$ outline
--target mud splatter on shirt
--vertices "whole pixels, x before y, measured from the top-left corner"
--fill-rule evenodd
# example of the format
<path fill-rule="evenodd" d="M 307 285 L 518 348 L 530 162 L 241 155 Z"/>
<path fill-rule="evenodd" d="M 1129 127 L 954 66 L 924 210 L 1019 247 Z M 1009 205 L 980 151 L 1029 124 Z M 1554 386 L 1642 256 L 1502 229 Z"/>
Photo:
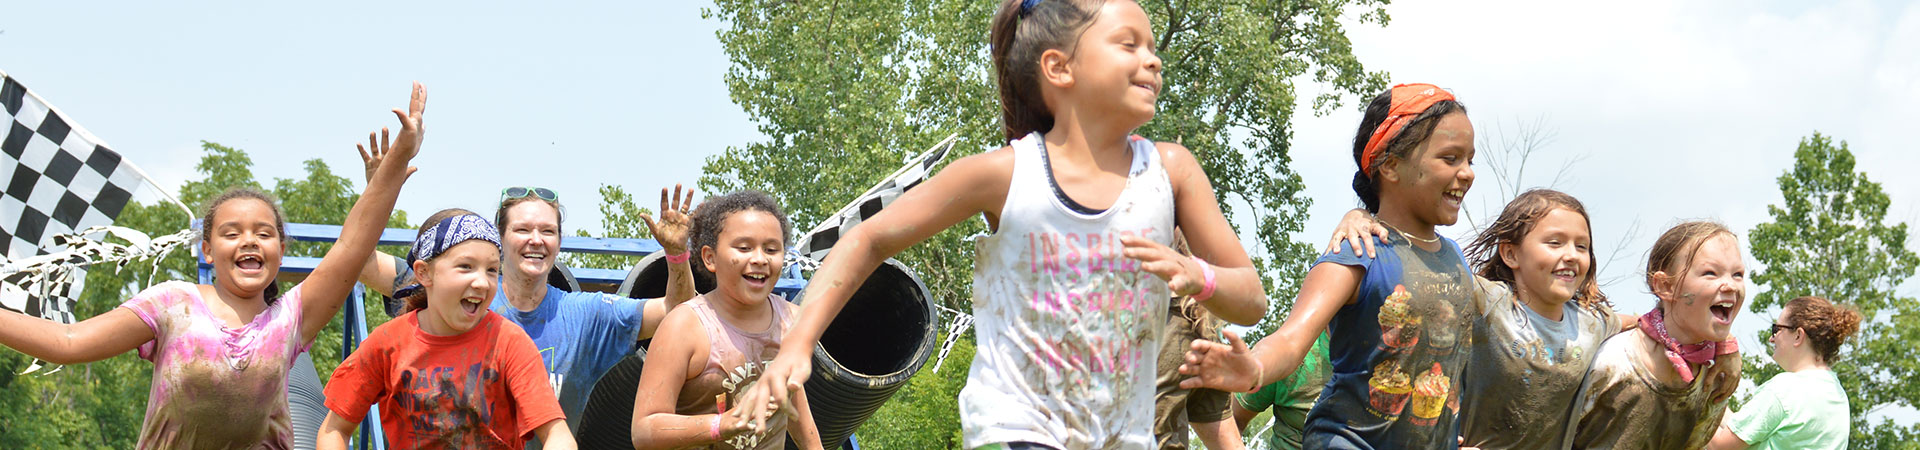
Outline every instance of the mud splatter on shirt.
<path fill-rule="evenodd" d="M 146 289 L 122 304 L 142 319 L 154 331 L 155 339 L 139 346 L 139 356 L 155 363 L 148 407 L 136 449 L 212 448 L 219 449 L 288 449 L 293 443 L 287 400 L 287 373 L 294 359 L 310 345 L 299 337 L 303 303 L 300 285 L 293 288 L 240 328 L 230 328 L 211 312 L 196 285 L 183 282 L 167 282 Z"/>
<path fill-rule="evenodd" d="M 1011 144 L 1017 160 L 995 234 L 978 239 L 973 287 L 977 350 L 959 401 L 964 440 L 968 448 L 1011 442 L 1029 442 L 1061 448 L 1152 448 L 1156 362 L 1170 294 L 1165 282 L 1138 267 L 1138 261 L 1123 256 L 1122 236 L 1138 236 L 1170 246 L 1173 240 L 1174 210 L 1171 186 L 1152 141 L 1132 139 L 1132 166 L 1126 186 L 1109 209 L 1092 212 L 1075 211 L 1055 194 L 1036 132 Z"/>
<path fill-rule="evenodd" d="M 361 422 L 372 404 L 380 405 L 380 420 L 392 448 L 429 449 L 521 449 L 537 427 L 564 418 L 537 350 L 524 331 L 489 311 L 472 330 L 453 336 L 435 336 L 419 329 L 417 312 L 404 315 L 378 327 L 334 373 L 326 388 L 326 408 L 352 422 Z"/>

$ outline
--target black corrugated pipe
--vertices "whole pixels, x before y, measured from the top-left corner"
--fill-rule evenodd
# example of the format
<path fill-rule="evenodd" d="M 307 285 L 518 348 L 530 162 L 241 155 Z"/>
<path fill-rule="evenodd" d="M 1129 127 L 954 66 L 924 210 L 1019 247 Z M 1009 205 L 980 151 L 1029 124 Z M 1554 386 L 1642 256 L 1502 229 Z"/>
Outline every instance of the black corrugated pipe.
<path fill-rule="evenodd" d="M 805 386 L 807 398 L 823 443 L 829 443 L 827 448 L 837 448 L 847 439 L 924 365 L 935 347 L 935 312 L 927 288 L 908 267 L 889 258 L 875 270 L 826 329 L 814 351 L 812 374 Z M 798 448 L 789 440 L 787 449 Z"/>
<path fill-rule="evenodd" d="M 576 442 L 582 450 L 632 450 L 630 429 L 638 382 L 643 369 L 649 339 L 641 341 L 633 353 L 618 363 L 597 381 L 584 410 L 576 436 Z M 656 299 L 665 296 L 668 265 L 659 251 L 645 257 L 631 269 L 615 294 L 631 298 Z M 713 282 L 696 278 L 696 291 L 707 292 L 714 288 Z"/>

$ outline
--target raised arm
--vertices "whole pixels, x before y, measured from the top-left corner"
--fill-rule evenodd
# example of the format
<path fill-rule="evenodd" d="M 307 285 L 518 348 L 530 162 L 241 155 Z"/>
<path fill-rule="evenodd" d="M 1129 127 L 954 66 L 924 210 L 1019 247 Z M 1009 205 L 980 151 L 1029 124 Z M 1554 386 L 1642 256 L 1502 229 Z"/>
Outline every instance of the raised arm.
<path fill-rule="evenodd" d="M 645 340 L 653 337 L 659 324 L 673 308 L 698 295 L 694 283 L 690 261 L 682 258 L 689 256 L 689 244 L 688 239 L 691 223 L 689 212 L 692 207 L 694 190 L 686 189 L 682 198 L 682 185 L 676 184 L 671 195 L 666 188 L 662 188 L 658 221 L 653 216 L 642 213 L 641 217 L 668 258 L 668 275 L 665 296 L 659 301 L 649 301 L 644 303 L 643 324 L 637 339 Z"/>
<path fill-rule="evenodd" d="M 115 308 L 107 312 L 74 324 L 64 324 L 11 311 L 0 311 L 0 344 L 35 358 L 62 365 L 79 364 L 101 360 L 132 350 L 155 337 L 153 332 L 136 313 L 126 308 Z"/>
<path fill-rule="evenodd" d="M 1190 152 L 1178 144 L 1156 143 L 1172 185 L 1175 202 L 1176 224 L 1183 232 L 1195 255 L 1209 265 L 1216 285 L 1213 297 L 1199 303 L 1226 321 L 1241 325 L 1252 325 L 1264 317 L 1268 302 L 1260 277 L 1234 231 L 1222 213 L 1210 181 Z M 1201 261 L 1183 257 L 1165 246 L 1143 238 L 1123 237 L 1127 256 L 1142 260 L 1142 267 L 1166 280 L 1175 295 L 1194 295 L 1205 289 L 1207 268 L 1200 267 Z"/>
<path fill-rule="evenodd" d="M 1195 340 L 1187 357 L 1187 363 L 1180 366 L 1179 372 L 1194 377 L 1180 382 L 1183 388 L 1210 388 L 1234 392 L 1251 392 L 1291 375 L 1299 366 L 1319 334 L 1323 332 L 1339 309 L 1353 302 L 1359 283 L 1365 272 L 1359 267 L 1322 262 L 1311 269 L 1302 284 L 1300 295 L 1290 315 L 1274 333 L 1263 339 L 1250 351 L 1233 332 L 1227 332 L 1230 343 L 1226 344 L 1203 340 Z"/>
<path fill-rule="evenodd" d="M 780 405 L 790 405 L 789 393 L 800 389 L 810 374 L 812 353 L 822 333 L 853 294 L 882 261 L 968 218 L 985 212 L 994 221 L 1004 203 L 1011 177 L 1013 150 L 1004 149 L 958 159 L 919 186 L 903 194 L 891 205 L 847 232 L 833 247 L 831 255 L 809 281 L 809 288 L 802 299 L 800 317 L 784 338 L 781 350 L 756 384 L 741 398 L 743 402 L 763 401 L 770 396 Z M 768 413 L 755 414 L 755 427 L 763 427 Z"/>
<path fill-rule="evenodd" d="M 358 281 L 367 288 L 384 296 L 391 296 L 395 288 L 395 278 L 399 277 L 405 263 L 401 258 L 375 251 L 370 254 L 358 277 Z M 362 158 L 365 171 L 365 180 L 370 186 L 377 176 L 379 168 L 391 152 L 391 141 L 387 129 L 383 128 L 379 133 L 369 133 L 368 144 L 355 144 Z"/>
<path fill-rule="evenodd" d="M 384 150 L 386 162 L 380 165 L 365 191 L 352 208 L 343 226 L 341 235 L 300 288 L 305 307 L 301 338 L 307 341 L 313 340 L 339 310 L 362 272 L 390 216 L 402 184 L 417 169 L 407 165 L 419 150 L 424 132 L 422 124 L 426 93 L 425 88 L 417 81 L 413 86 L 409 110 L 393 109 L 402 126 L 391 147 Z"/>

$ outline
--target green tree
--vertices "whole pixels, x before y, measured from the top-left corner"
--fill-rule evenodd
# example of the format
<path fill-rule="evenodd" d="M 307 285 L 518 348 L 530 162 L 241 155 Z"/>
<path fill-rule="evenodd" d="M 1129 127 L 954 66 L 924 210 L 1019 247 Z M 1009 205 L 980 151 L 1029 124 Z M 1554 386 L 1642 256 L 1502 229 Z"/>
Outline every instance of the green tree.
<path fill-rule="evenodd" d="M 602 233 L 599 237 L 651 239 L 652 235 L 641 216 L 653 214 L 651 210 L 638 206 L 631 195 L 626 192 L 622 186 L 602 184 L 598 190 L 602 198 L 599 211 L 602 215 Z M 566 264 L 571 267 L 585 267 L 611 269 L 628 269 L 639 263 L 641 257 L 603 254 L 570 253 L 564 255 Z M 584 237 L 595 237 L 592 233 L 580 228 L 576 235 Z"/>
<path fill-rule="evenodd" d="M 765 139 L 708 158 L 700 185 L 709 194 L 748 188 L 771 192 L 802 228 L 816 224 L 915 154 L 953 132 L 962 136 L 950 160 L 1003 146 L 997 97 L 985 40 L 997 3 L 974 0 L 780 2 L 720 0 L 702 16 L 726 23 L 717 36 L 733 64 L 725 78 L 732 98 L 755 120 Z M 1318 85 L 1310 103 L 1314 113 L 1332 112 L 1355 94 L 1367 97 L 1385 88 L 1386 73 L 1365 71 L 1344 33 L 1348 23 L 1387 24 L 1386 1 L 1277 2 L 1233 0 L 1149 1 L 1141 1 L 1154 23 L 1158 52 L 1167 67 L 1157 117 L 1137 133 L 1186 145 L 1206 168 L 1230 220 L 1259 242 L 1253 252 L 1273 300 L 1263 330 L 1284 316 L 1315 249 L 1289 239 L 1303 228 L 1310 200 L 1300 195 L 1305 185 L 1290 167 L 1290 124 L 1299 103 L 1298 80 Z M 965 221 L 897 257 L 916 269 L 941 304 L 961 311 L 969 308 L 973 247 L 966 237 L 986 232 L 983 221 Z M 901 393 L 912 408 L 955 408 L 952 399 Z M 868 431 L 912 433 L 958 429 L 957 421 L 930 427 Z"/>
<path fill-rule="evenodd" d="M 1853 427 L 1850 444 L 1856 448 L 1914 448 L 1918 430 L 1911 426 L 1869 422 L 1869 415 L 1891 407 L 1920 405 L 1920 362 L 1911 357 L 1914 342 L 1920 342 L 1920 303 L 1894 292 L 1898 284 L 1914 276 L 1920 257 L 1907 248 L 1909 228 L 1905 223 L 1887 224 L 1886 213 L 1891 201 L 1879 183 L 1870 181 L 1864 172 L 1855 172 L 1856 160 L 1844 141 L 1835 146 L 1832 137 L 1816 133 L 1800 142 L 1793 167 L 1777 179 L 1785 205 L 1769 205 L 1770 222 L 1760 224 L 1750 233 L 1753 256 L 1765 267 L 1754 272 L 1753 280 L 1768 289 L 1755 297 L 1749 310 L 1770 317 L 1794 297 L 1810 295 L 1858 307 L 1865 318 L 1858 336 L 1842 348 L 1840 360 L 1831 365 L 1849 396 Z M 1756 382 L 1763 382 L 1781 370 L 1766 358 L 1748 358 L 1746 376 Z"/>
<path fill-rule="evenodd" d="M 140 431 L 149 396 L 153 365 L 131 352 L 92 363 L 65 367 L 52 375 L 16 375 L 31 359 L 11 349 L 0 347 L 0 412 L 0 448 L 86 448 L 115 449 L 132 448 Z M 181 248 L 157 261 L 157 268 L 141 263 L 119 268 L 96 265 L 88 271 L 86 288 L 76 306 L 76 317 L 86 318 L 105 313 L 146 287 L 172 280 L 197 282 L 198 273 L 191 249 Z M 290 222 L 340 224 L 358 196 L 350 181 L 335 175 L 318 159 L 305 161 L 305 179 L 276 179 L 274 193 Z M 245 151 L 203 141 L 204 155 L 195 168 L 203 178 L 183 184 L 179 197 L 199 214 L 206 202 L 232 186 L 262 188 L 252 173 L 252 161 Z M 143 204 L 130 202 L 115 223 L 156 237 L 189 228 L 188 215 L 179 206 L 168 203 Z M 324 380 L 340 361 L 341 319 L 335 316 L 334 324 L 317 337 L 312 352 Z M 325 252 L 325 243 L 291 242 L 286 256 L 319 256 Z M 367 298 L 370 328 L 387 320 L 377 297 Z M 389 226 L 405 226 L 405 213 L 397 210 Z M 382 251 L 405 252 L 404 248 L 393 247 Z"/>

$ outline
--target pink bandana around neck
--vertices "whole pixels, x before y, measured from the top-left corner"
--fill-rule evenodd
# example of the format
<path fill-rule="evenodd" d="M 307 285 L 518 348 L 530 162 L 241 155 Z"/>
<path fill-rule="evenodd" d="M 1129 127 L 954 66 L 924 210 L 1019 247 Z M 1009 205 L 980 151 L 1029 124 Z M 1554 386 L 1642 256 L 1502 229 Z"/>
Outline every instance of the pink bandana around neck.
<path fill-rule="evenodd" d="M 1710 364 L 1718 355 L 1738 352 L 1736 341 L 1730 339 L 1723 342 L 1710 341 L 1693 344 L 1681 345 L 1676 343 L 1666 328 L 1662 309 L 1656 308 L 1640 317 L 1638 329 L 1656 342 L 1662 345 L 1665 356 L 1674 366 L 1684 382 L 1691 383 L 1696 378 L 1689 364 Z"/>

